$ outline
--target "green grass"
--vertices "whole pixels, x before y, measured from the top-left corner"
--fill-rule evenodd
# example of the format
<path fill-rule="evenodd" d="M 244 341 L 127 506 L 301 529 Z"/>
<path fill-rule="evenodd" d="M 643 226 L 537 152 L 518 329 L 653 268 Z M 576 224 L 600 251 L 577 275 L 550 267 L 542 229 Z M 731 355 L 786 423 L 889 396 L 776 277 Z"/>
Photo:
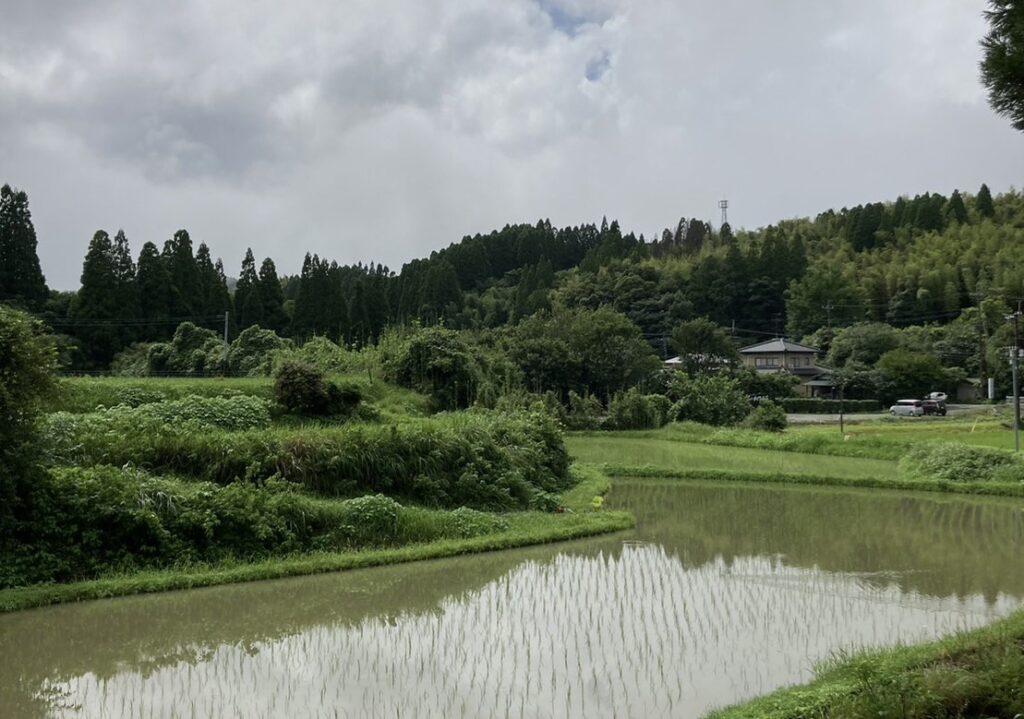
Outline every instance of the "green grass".
<path fill-rule="evenodd" d="M 189 395 L 197 395 L 207 397 L 222 397 L 242 394 L 271 399 L 273 394 L 272 381 L 267 378 L 165 378 L 77 377 L 68 377 L 60 379 L 57 392 L 46 407 L 47 411 L 64 411 L 76 413 L 93 412 L 100 406 L 109 407 L 125 402 L 135 404 L 148 401 L 177 400 Z"/>
<path fill-rule="evenodd" d="M 93 412 L 100 407 L 111 407 L 122 403 L 135 404 L 165 400 L 178 400 L 190 395 L 206 397 L 227 397 L 242 394 L 273 400 L 273 380 L 269 378 L 187 378 L 148 377 L 138 378 L 110 377 L 66 377 L 59 380 L 58 391 L 45 408 L 50 412 L 63 411 L 75 413 Z M 358 386 L 364 398 L 364 403 L 373 407 L 384 420 L 424 416 L 429 413 L 429 400 L 417 392 L 392 385 L 368 374 L 350 374 L 331 375 L 332 380 Z"/>
<path fill-rule="evenodd" d="M 512 548 L 567 540 L 626 529 L 634 525 L 633 517 L 625 512 L 591 510 L 590 502 L 594 496 L 605 494 L 611 486 L 608 478 L 591 468 L 580 470 L 580 483 L 562 495 L 562 503 L 567 511 L 562 513 L 519 512 L 500 515 L 508 521 L 507 529 L 497 533 L 465 539 L 449 539 L 391 548 L 354 551 L 309 553 L 250 563 L 228 562 L 211 565 L 185 566 L 167 570 L 135 572 L 123 575 L 111 575 L 92 580 L 67 584 L 45 584 L 0 591 L 0 613 L 59 603 L 278 578 L 377 566 Z"/>
<path fill-rule="evenodd" d="M 675 440 L 670 433 L 653 433 L 600 433 L 566 436 L 566 444 L 571 454 L 583 463 L 621 467 L 645 467 L 677 473 L 691 471 L 717 471 L 730 473 L 828 476 L 842 479 L 890 477 L 895 478 L 898 464 L 891 460 L 854 457 L 831 457 L 827 459 L 811 454 L 741 447 L 727 447 Z"/>
<path fill-rule="evenodd" d="M 711 713 L 707 719 L 819 719 L 863 717 L 917 717 L 934 719 L 968 717 L 1005 717 L 1009 719 L 1024 712 L 1024 611 L 1019 611 L 1007 619 L 981 629 L 948 637 L 933 643 L 837 658 L 819 668 L 816 679 L 807 685 L 785 689 L 741 705 Z"/>

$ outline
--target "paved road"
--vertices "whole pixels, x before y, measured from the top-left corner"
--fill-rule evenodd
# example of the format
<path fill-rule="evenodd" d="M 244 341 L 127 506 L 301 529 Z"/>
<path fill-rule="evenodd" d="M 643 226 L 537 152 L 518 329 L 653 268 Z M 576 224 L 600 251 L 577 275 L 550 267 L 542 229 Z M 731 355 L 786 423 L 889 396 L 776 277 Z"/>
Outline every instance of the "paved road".
<path fill-rule="evenodd" d="M 794 413 L 786 415 L 790 424 L 818 424 L 839 423 L 839 414 L 815 414 Z M 980 405 L 947 404 L 947 418 L 962 417 L 974 414 L 984 414 L 991 411 L 992 406 Z M 876 413 L 850 413 L 844 415 L 844 421 L 853 423 L 881 419 L 889 416 L 888 412 L 880 412 Z M 909 420 L 917 418 L 903 418 Z M 943 418 L 935 418 L 939 421 Z"/>

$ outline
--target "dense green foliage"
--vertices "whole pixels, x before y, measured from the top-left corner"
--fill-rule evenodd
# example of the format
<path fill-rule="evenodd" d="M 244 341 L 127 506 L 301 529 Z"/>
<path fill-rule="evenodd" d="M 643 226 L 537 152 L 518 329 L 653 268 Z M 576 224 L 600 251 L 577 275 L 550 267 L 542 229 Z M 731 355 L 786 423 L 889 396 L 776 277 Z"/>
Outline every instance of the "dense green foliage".
<path fill-rule="evenodd" d="M 34 466 L 39 454 L 36 438 L 36 420 L 44 401 L 54 390 L 53 372 L 56 362 L 56 352 L 51 342 L 43 335 L 41 325 L 25 314 L 0 305 L 0 544 L 6 542 L 12 532 L 17 531 L 20 518 L 27 507 L 31 506 L 31 491 L 37 472 Z"/>
<path fill-rule="evenodd" d="M 750 429 L 773 432 L 780 432 L 786 429 L 787 425 L 786 413 L 783 408 L 771 401 L 766 401 L 758 404 L 744 421 L 744 426 Z"/>
<path fill-rule="evenodd" d="M 911 476 L 957 482 L 980 481 L 1024 481 L 1024 464 L 1019 457 L 1001 450 L 952 444 L 918 444 L 910 449 L 901 460 L 901 471 Z"/>
<path fill-rule="evenodd" d="M 609 403 L 607 424 L 609 429 L 629 430 L 638 429 L 658 429 L 668 421 L 671 408 L 671 401 L 663 395 L 645 395 L 636 388 L 616 394 Z"/>
<path fill-rule="evenodd" d="M 30 522 L 31 542 L 8 547 L 0 565 L 0 588 L 46 581 L 75 581 L 107 572 L 232 559 L 248 560 L 314 550 L 333 550 L 477 536 L 503 529 L 507 524 L 502 518 L 464 508 L 449 512 L 436 512 L 403 506 L 380 494 L 338 501 L 312 499 L 288 483 L 273 479 L 258 488 L 241 482 L 222 486 L 201 482 L 183 482 L 164 477 L 152 477 L 135 470 L 101 468 L 56 470 L 41 479 Z"/>
<path fill-rule="evenodd" d="M 749 414 L 752 408 L 748 397 L 737 380 L 725 375 L 699 375 L 693 379 L 680 373 L 672 378 L 667 394 L 674 402 L 670 411 L 670 419 L 679 422 L 696 422 L 709 425 L 727 425 L 736 424 Z"/>
<path fill-rule="evenodd" d="M 85 466 L 130 464 L 156 472 L 175 474 L 225 484 L 241 479 L 258 483 L 276 476 L 329 496 L 342 496 L 379 491 L 434 506 L 507 509 L 547 505 L 547 495 L 568 487 L 568 458 L 559 431 L 551 419 L 541 414 L 501 415 L 481 412 L 398 424 L 393 426 L 358 425 L 309 431 L 276 429 L 240 432 L 198 430 L 193 426 L 140 426 L 132 433 L 112 431 L 105 416 L 54 427 L 53 445 L 66 447 L 61 459 Z"/>
<path fill-rule="evenodd" d="M 288 359 L 279 365 L 274 374 L 274 394 L 277 401 L 287 412 L 305 416 L 320 416 L 340 414 L 351 414 L 363 399 L 358 388 L 350 385 L 342 386 L 326 379 L 322 371 L 312 366 Z"/>
<path fill-rule="evenodd" d="M 398 354 L 385 365 L 387 376 L 399 385 L 421 392 L 432 398 L 437 409 L 452 410 L 468 407 L 475 398 L 480 372 L 478 361 L 468 343 L 456 332 L 440 327 L 432 327 L 416 333 L 404 344 Z"/>

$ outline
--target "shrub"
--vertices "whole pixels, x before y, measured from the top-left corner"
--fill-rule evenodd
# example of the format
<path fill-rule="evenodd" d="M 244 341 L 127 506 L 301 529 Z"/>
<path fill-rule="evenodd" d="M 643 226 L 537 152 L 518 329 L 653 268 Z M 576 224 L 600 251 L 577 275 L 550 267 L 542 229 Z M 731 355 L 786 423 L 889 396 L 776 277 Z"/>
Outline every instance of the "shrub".
<path fill-rule="evenodd" d="M 744 426 L 751 429 L 776 432 L 782 432 L 787 426 L 786 413 L 781 407 L 773 402 L 766 401 L 759 404 L 744 421 Z"/>
<path fill-rule="evenodd" d="M 675 401 L 670 411 L 670 416 L 673 421 L 689 421 L 718 426 L 738 424 L 751 410 L 751 406 L 739 382 L 725 375 L 713 374 L 700 375 L 691 378 L 682 373 L 677 373 L 670 382 L 669 397 Z"/>
<path fill-rule="evenodd" d="M 91 578 L 109 572 L 235 559 L 249 560 L 304 551 L 341 549 L 391 545 L 404 542 L 467 537 L 508 528 L 505 519 L 468 509 L 442 512 L 406 507 L 384 496 L 373 495 L 344 500 L 321 500 L 304 495 L 288 483 L 272 478 L 259 488 L 238 482 L 226 486 L 153 477 L 137 470 L 102 467 L 55 470 L 41 475 L 26 530 L 0 546 L 0 588 L 43 582 L 64 582 Z"/>
<path fill-rule="evenodd" d="M 608 423 L 612 428 L 625 430 L 636 429 L 653 429 L 664 425 L 668 399 L 657 395 L 648 396 L 643 394 L 635 387 L 614 396 L 609 404 L 608 413 Z"/>
<path fill-rule="evenodd" d="M 307 416 L 318 416 L 352 413 L 362 400 L 360 389 L 354 385 L 339 386 L 326 380 L 322 371 L 317 368 L 297 361 L 287 360 L 280 364 L 275 373 L 274 389 L 275 399 L 289 413 Z"/>
<path fill-rule="evenodd" d="M 592 395 L 586 394 L 582 396 L 571 390 L 569 396 L 569 410 L 566 420 L 566 424 L 570 429 L 579 430 L 588 430 L 597 429 L 600 425 L 603 413 L 603 407 L 600 401 Z"/>
<path fill-rule="evenodd" d="M 914 477 L 957 482 L 980 481 L 1024 481 L 1024 463 L 1017 457 L 1005 451 L 950 443 L 928 443 L 917 445 L 910 449 L 900 461 L 900 471 Z"/>
<path fill-rule="evenodd" d="M 841 402 L 837 400 L 813 398 L 783 398 L 778 400 L 778 404 L 788 413 L 827 414 L 838 414 L 841 406 L 845 413 L 867 413 L 881 411 L 881 403 L 877 400 L 857 400 L 845 399 Z"/>

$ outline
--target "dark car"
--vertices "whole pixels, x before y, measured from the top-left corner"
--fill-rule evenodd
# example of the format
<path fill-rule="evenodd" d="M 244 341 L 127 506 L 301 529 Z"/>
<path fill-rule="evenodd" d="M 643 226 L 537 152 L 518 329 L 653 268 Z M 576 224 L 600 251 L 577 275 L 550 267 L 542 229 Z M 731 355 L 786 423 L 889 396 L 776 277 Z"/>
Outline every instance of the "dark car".
<path fill-rule="evenodd" d="M 947 413 L 946 403 L 943 401 L 935 399 L 926 399 L 922 402 L 925 415 L 945 416 Z"/>

